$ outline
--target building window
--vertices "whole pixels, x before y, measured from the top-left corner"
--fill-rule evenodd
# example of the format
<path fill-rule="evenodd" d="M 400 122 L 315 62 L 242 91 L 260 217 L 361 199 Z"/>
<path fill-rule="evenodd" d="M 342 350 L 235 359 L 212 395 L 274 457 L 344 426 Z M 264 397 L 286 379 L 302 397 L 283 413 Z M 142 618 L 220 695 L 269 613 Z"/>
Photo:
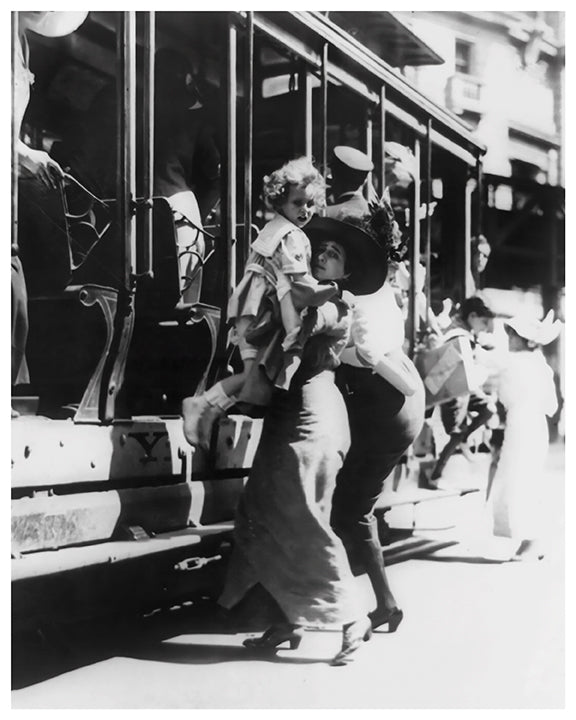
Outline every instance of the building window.
<path fill-rule="evenodd" d="M 473 74 L 473 44 L 463 40 L 456 40 L 455 47 L 455 72 L 469 75 Z"/>

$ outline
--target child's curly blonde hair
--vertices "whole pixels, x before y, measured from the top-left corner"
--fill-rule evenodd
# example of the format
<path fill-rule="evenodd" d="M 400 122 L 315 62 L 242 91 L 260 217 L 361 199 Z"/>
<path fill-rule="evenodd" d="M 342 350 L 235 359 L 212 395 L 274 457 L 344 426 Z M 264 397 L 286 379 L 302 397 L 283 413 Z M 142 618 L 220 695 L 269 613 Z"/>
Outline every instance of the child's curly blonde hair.
<path fill-rule="evenodd" d="M 289 161 L 269 175 L 263 177 L 263 194 L 266 204 L 272 209 L 276 210 L 283 204 L 287 197 L 291 186 L 305 188 L 311 186 L 313 190 L 313 197 L 316 207 L 321 208 L 326 204 L 325 195 L 326 185 L 323 177 L 308 157 L 303 156 Z"/>

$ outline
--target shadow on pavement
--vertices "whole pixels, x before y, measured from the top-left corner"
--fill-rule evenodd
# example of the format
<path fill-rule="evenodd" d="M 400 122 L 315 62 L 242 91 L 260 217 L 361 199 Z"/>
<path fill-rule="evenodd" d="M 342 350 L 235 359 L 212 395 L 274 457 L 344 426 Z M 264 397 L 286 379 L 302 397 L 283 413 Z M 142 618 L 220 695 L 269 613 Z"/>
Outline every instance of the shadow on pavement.
<path fill-rule="evenodd" d="M 213 645 L 164 641 L 159 643 L 144 642 L 138 647 L 132 649 L 122 656 L 136 659 L 181 664 L 213 664 L 227 662 L 239 662 L 264 661 L 285 664 L 315 664 L 328 662 L 329 658 L 292 657 L 286 654 L 292 651 L 287 650 L 253 651 L 238 645 Z"/>
<path fill-rule="evenodd" d="M 322 659 L 285 658 L 281 655 L 251 653 L 237 643 L 229 645 L 185 645 L 169 642 L 172 638 L 184 635 L 214 635 L 233 636 L 240 633 L 260 633 L 276 622 L 284 619 L 274 600 L 262 588 L 255 588 L 231 611 L 226 611 L 211 600 L 188 601 L 168 609 L 161 609 L 147 615 L 116 616 L 67 625 L 45 622 L 33 630 L 12 636 L 12 690 L 22 689 L 77 669 L 115 657 L 145 658 L 168 662 L 212 663 L 238 660 L 267 659 L 273 662 L 311 663 L 326 661 Z"/>
<path fill-rule="evenodd" d="M 425 555 L 416 559 L 435 562 L 460 563 L 483 564 L 499 564 L 508 563 L 510 559 L 489 558 L 479 555 L 478 556 L 453 554 L 455 555 L 441 555 L 443 556 Z"/>

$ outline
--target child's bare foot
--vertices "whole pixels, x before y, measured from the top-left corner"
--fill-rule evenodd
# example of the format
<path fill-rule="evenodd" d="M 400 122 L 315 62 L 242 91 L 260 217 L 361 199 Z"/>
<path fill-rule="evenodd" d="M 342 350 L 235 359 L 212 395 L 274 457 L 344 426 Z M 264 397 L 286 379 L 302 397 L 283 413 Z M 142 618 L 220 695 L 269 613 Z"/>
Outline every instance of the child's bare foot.
<path fill-rule="evenodd" d="M 222 408 L 208 404 L 204 411 L 202 412 L 198 426 L 198 430 L 199 446 L 209 451 L 213 427 L 218 418 L 224 415 L 225 412 Z"/>
<path fill-rule="evenodd" d="M 203 414 L 210 406 L 203 395 L 198 397 L 190 397 L 183 400 L 182 406 L 183 428 L 184 435 L 187 441 L 191 446 L 196 447 L 201 446 L 200 422 Z"/>

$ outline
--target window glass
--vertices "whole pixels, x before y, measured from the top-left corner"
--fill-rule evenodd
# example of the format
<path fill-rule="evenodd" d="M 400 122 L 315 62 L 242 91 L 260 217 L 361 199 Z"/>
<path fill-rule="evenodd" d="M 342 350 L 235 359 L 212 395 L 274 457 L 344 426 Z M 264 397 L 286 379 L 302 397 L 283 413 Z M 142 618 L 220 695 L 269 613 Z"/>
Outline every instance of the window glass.
<path fill-rule="evenodd" d="M 471 43 L 461 40 L 456 40 L 455 51 L 455 71 L 459 73 L 468 74 L 472 74 L 472 61 L 473 47 Z"/>

